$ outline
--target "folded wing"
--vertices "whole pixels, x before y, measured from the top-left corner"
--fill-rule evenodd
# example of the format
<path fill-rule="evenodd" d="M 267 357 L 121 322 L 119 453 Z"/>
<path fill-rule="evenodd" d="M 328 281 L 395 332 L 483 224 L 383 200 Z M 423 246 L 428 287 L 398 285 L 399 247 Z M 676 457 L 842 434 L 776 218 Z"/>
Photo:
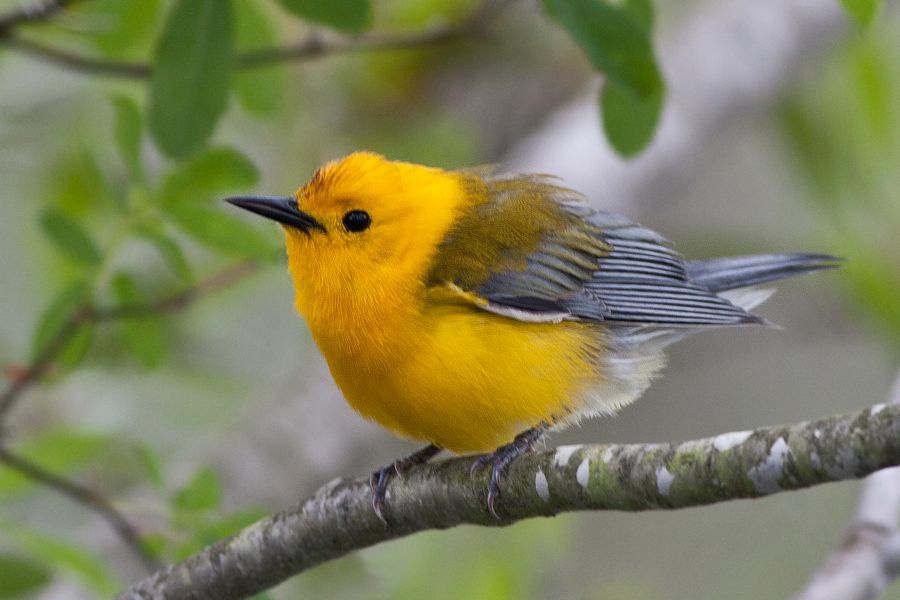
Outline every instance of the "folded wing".
<path fill-rule="evenodd" d="M 429 286 L 454 290 L 479 308 L 524 321 L 584 320 L 641 326 L 696 327 L 761 323 L 762 319 L 717 295 L 718 291 L 775 279 L 826 265 L 811 266 L 810 257 L 829 258 L 816 255 L 770 255 L 768 263 L 760 257 L 686 262 L 661 235 L 615 214 L 586 207 L 577 193 L 559 186 L 546 177 L 533 175 L 479 176 L 471 176 L 472 193 L 483 199 L 456 223 L 441 244 L 426 279 Z M 774 262 L 773 257 L 795 257 Z"/>

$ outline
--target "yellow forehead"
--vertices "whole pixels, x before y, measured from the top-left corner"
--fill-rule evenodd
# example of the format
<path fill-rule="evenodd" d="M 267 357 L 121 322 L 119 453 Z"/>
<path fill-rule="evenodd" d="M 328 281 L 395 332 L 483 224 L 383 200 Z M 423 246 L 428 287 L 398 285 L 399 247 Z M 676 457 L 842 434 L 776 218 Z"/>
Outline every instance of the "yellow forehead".
<path fill-rule="evenodd" d="M 397 209 L 423 200 L 423 196 L 431 196 L 428 191 L 451 182 L 456 183 L 456 174 L 415 164 L 388 160 L 379 154 L 368 152 L 358 152 L 323 165 L 298 192 L 299 203 L 304 210 L 321 213 L 354 208 L 381 209 Z"/>

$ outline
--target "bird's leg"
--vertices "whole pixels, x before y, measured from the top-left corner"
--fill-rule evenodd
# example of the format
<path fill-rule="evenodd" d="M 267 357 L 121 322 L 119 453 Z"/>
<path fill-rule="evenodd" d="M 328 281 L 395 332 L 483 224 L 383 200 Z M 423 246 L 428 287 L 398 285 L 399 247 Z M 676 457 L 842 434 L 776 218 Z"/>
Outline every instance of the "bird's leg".
<path fill-rule="evenodd" d="M 473 475 L 488 465 L 492 466 L 490 482 L 488 487 L 487 504 L 489 510 L 496 519 L 500 518 L 495 509 L 495 504 L 500 492 L 500 479 L 510 464 L 517 458 L 530 450 L 549 428 L 547 424 L 542 422 L 537 426 L 518 434 L 511 443 L 499 447 L 492 453 L 481 456 L 471 466 L 470 473 Z"/>
<path fill-rule="evenodd" d="M 381 468 L 371 474 L 369 482 L 373 492 L 372 506 L 379 519 L 387 525 L 387 521 L 383 514 L 387 485 L 393 476 L 402 477 L 405 471 L 413 466 L 426 463 L 443 450 L 438 446 L 431 444 L 405 457 L 395 460 L 391 464 Z"/>

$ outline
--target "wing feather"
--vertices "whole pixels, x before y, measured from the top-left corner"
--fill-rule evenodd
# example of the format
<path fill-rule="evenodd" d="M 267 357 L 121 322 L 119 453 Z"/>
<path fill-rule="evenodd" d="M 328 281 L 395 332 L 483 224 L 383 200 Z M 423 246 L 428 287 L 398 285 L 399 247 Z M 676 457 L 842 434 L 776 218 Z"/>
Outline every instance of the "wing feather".
<path fill-rule="evenodd" d="M 706 287 L 689 282 L 687 263 L 663 236 L 620 215 L 587 207 L 576 192 L 558 186 L 547 177 L 535 175 L 492 175 L 481 177 L 471 176 L 471 193 L 481 199 L 457 222 L 441 244 L 427 279 L 428 285 L 457 290 L 466 298 L 479 300 L 473 303 L 477 308 L 524 321 L 556 321 L 563 319 L 655 326 L 717 326 L 761 322 L 759 318 L 719 296 Z"/>

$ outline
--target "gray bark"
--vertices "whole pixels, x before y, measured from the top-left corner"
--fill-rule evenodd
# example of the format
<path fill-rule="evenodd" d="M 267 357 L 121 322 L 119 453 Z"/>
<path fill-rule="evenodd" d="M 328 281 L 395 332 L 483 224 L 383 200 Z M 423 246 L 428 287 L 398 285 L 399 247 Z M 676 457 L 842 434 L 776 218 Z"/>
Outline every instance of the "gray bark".
<path fill-rule="evenodd" d="M 527 518 L 584 510 L 638 511 L 692 507 L 742 498 L 754 498 L 825 483 L 863 477 L 883 468 L 900 465 L 900 405 L 881 404 L 858 412 L 809 422 L 729 433 L 694 441 L 650 444 L 566 446 L 523 456 L 514 463 L 504 481 L 496 519 L 486 510 L 485 495 L 488 474 L 469 476 L 470 458 L 456 458 L 412 469 L 403 479 L 396 479 L 389 485 L 386 515 L 392 526 L 385 528 L 372 509 L 369 485 L 366 479 L 336 479 L 299 505 L 253 524 L 241 532 L 147 578 L 123 593 L 119 598 L 216 599 L 247 597 L 319 564 L 376 544 L 429 529 L 444 529 L 463 524 L 505 526 Z"/>

